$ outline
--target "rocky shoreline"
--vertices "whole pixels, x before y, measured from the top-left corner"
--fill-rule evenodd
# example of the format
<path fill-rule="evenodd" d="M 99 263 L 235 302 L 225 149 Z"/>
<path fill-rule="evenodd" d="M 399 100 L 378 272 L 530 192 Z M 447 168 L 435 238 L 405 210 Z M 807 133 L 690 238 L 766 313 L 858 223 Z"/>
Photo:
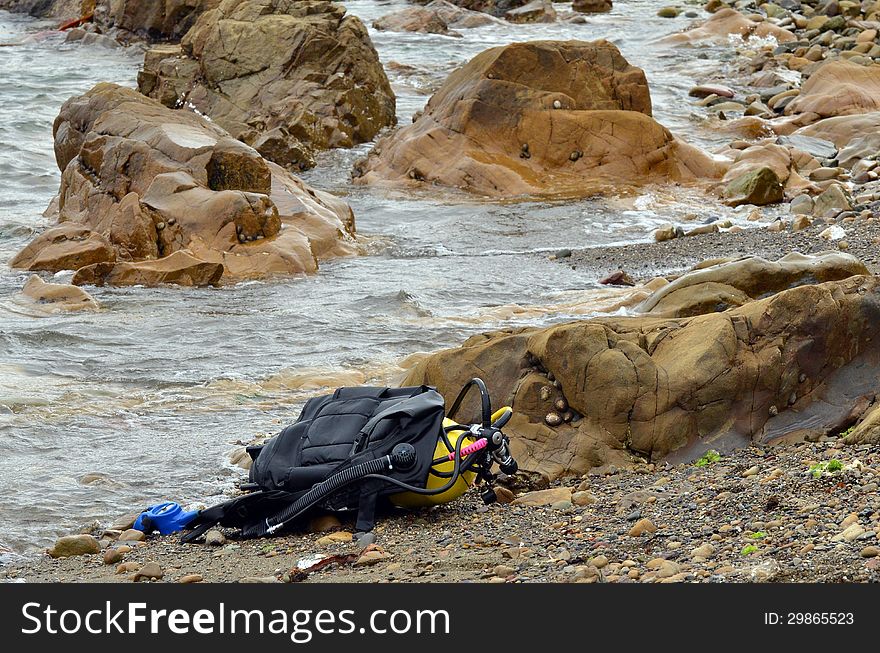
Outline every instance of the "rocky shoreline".
<path fill-rule="evenodd" d="M 312 520 L 314 532 L 236 542 L 216 532 L 208 537 L 209 544 L 180 544 L 176 536 L 152 537 L 143 542 L 113 542 L 101 553 L 15 564 L 0 569 L 0 578 L 10 582 L 378 582 L 579 582 L 594 583 L 711 582 L 880 582 L 880 509 L 876 500 L 880 469 L 880 453 L 876 446 L 844 446 L 837 436 L 818 442 L 775 448 L 738 450 L 735 454 L 686 465 L 645 465 L 635 469 L 608 468 L 540 490 L 522 493 L 515 503 L 482 506 L 475 494 L 429 511 L 388 515 L 378 522 L 371 545 L 353 538 L 352 524 L 331 518 Z M 303 569 L 330 555 L 324 567 L 305 574 Z M 501 498 L 508 501 L 513 493 L 498 490 Z"/>

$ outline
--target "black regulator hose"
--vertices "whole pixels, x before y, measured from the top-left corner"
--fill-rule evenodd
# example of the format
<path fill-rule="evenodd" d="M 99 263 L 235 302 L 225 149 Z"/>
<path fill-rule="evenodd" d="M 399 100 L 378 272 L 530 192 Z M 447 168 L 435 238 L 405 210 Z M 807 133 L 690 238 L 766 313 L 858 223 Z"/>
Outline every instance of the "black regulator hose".
<path fill-rule="evenodd" d="M 456 414 L 463 400 L 472 387 L 477 387 L 480 393 L 481 403 L 481 419 L 483 428 L 487 428 L 491 426 L 491 417 L 492 413 L 491 406 L 491 399 L 484 381 L 478 377 L 474 377 L 462 388 L 459 394 L 456 398 L 447 414 L 450 419 Z"/>
<path fill-rule="evenodd" d="M 265 534 L 272 535 L 313 505 L 342 487 L 371 474 L 388 470 L 392 465 L 390 455 L 379 458 L 358 464 L 335 474 L 315 485 L 305 494 L 298 499 L 277 516 L 274 525 L 268 517 L 265 521 Z"/>

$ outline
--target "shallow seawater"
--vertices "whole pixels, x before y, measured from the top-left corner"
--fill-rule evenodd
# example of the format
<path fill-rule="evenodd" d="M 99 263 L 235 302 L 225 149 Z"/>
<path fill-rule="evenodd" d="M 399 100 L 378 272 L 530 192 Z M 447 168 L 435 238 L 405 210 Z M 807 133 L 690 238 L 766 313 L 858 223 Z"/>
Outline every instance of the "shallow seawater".
<path fill-rule="evenodd" d="M 317 276 L 213 289 L 94 289 L 100 312 L 43 316 L 24 310 L 14 299 L 28 275 L 8 268 L 9 259 L 49 222 L 42 215 L 60 184 L 52 146 L 52 123 L 63 101 L 103 80 L 133 86 L 142 52 L 63 43 L 63 35 L 41 33 L 48 25 L 0 12 L 0 43 L 25 41 L 23 45 L 0 47 L 0 440 L 5 445 L 0 470 L 0 546 L 25 554 L 48 544 L 57 534 L 164 499 L 193 502 L 216 500 L 242 474 L 227 463 L 227 453 L 238 444 L 275 431 L 295 417 L 303 399 L 331 385 L 399 381 L 402 358 L 456 344 L 475 332 L 507 326 L 538 325 L 582 315 L 617 301 L 619 292 L 596 285 L 595 274 L 548 260 L 555 250 L 645 240 L 656 226 L 692 212 L 709 221 L 704 198 L 686 189 L 649 189 L 639 196 L 567 202 L 483 203 L 457 193 L 403 194 L 350 186 L 350 165 L 370 147 L 322 154 L 319 166 L 305 175 L 310 183 L 345 196 L 355 209 L 359 230 L 370 243 L 371 255 L 325 263 Z M 463 38 L 370 31 L 382 60 L 416 67 L 418 76 L 390 72 L 402 125 L 425 104 L 433 84 L 486 47 L 530 39 L 608 39 L 617 44 L 630 62 L 647 70 L 657 119 L 692 143 L 710 148 L 724 142 L 687 100 L 687 89 L 725 54 L 725 48 L 671 49 L 652 44 L 657 38 L 685 27 L 690 20 L 656 18 L 662 0 L 623 2 L 609 14 L 588 17 L 587 24 L 499 25 L 461 31 Z M 408 3 L 361 0 L 344 4 L 368 22 Z"/>

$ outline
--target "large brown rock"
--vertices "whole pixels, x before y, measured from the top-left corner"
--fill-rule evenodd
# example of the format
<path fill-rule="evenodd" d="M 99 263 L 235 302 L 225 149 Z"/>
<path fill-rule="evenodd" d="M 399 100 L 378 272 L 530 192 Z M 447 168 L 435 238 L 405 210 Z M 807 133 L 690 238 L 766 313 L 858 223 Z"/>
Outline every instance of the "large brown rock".
<path fill-rule="evenodd" d="M 727 42 L 731 36 L 738 36 L 745 40 L 753 36 L 760 38 L 773 37 L 778 43 L 785 43 L 798 39 L 793 33 L 768 22 L 754 21 L 732 8 L 722 8 L 703 23 L 680 33 L 665 37 L 662 41 L 666 43 L 677 44 L 683 44 L 707 41 L 714 42 Z"/>
<path fill-rule="evenodd" d="M 744 204 L 764 205 L 782 201 L 785 190 L 792 191 L 814 190 L 815 186 L 801 175 L 798 166 L 799 158 L 793 155 L 792 149 L 777 144 L 754 145 L 737 152 L 732 164 L 726 171 L 721 183 L 723 189 L 722 194 L 726 202 L 733 206 Z"/>
<path fill-rule="evenodd" d="M 109 241 L 101 235 L 82 225 L 70 223 L 66 223 L 45 231 L 29 244 L 10 261 L 10 267 L 34 271 L 39 270 L 54 272 L 65 270 L 76 270 L 81 267 L 98 263 L 115 261 L 116 253 Z"/>
<path fill-rule="evenodd" d="M 690 181 L 719 174 L 715 162 L 707 155 L 675 139 L 671 133 L 651 118 L 651 100 L 643 70 L 629 65 L 614 45 L 606 41 L 537 41 L 487 49 L 451 75 L 429 101 L 423 114 L 413 123 L 380 140 L 366 160 L 358 163 L 355 174 L 359 183 L 405 185 L 422 182 L 455 187 L 494 198 L 528 195 L 589 196 L 620 186 L 665 181 Z"/>
<path fill-rule="evenodd" d="M 44 281 L 37 275 L 32 275 L 24 285 L 20 294 L 15 296 L 15 300 L 19 303 L 32 306 L 42 311 L 51 313 L 60 312 L 90 310 L 97 310 L 101 307 L 96 300 L 84 290 L 73 285 L 65 284 L 48 283 Z"/>
<path fill-rule="evenodd" d="M 138 81 L 141 92 L 173 108 L 182 106 L 197 110 L 274 162 L 293 170 L 312 167 L 314 151 L 352 146 L 372 140 L 382 128 L 396 123 L 395 97 L 364 25 L 357 17 L 347 16 L 342 5 L 323 1 L 267 0 L 223 0 L 217 8 L 201 15 L 177 48 L 162 46 L 147 52 Z"/>
<path fill-rule="evenodd" d="M 855 140 L 880 132 L 880 110 L 874 112 L 833 117 L 820 120 L 812 124 L 797 129 L 793 134 L 820 138 L 832 142 L 837 148 L 841 150 Z"/>
<path fill-rule="evenodd" d="M 89 13 L 94 6 L 94 0 L 0 0 L 0 10 L 6 10 L 11 12 L 28 14 L 35 17 L 68 20 L 78 18 Z"/>
<path fill-rule="evenodd" d="M 840 280 L 852 276 L 870 274 L 864 264 L 852 255 L 836 252 L 831 252 L 810 256 L 794 252 L 773 262 L 760 257 L 751 256 L 691 271 L 659 289 L 633 310 L 661 317 L 686 317 L 727 310 L 798 286 Z"/>
<path fill-rule="evenodd" d="M 555 478 L 567 474 L 581 474 L 604 463 L 629 464 L 634 458 L 685 460 L 696 458 L 710 447 L 724 452 L 751 442 L 769 443 L 834 432 L 862 411 L 876 391 L 880 362 L 880 279 L 856 275 L 845 280 L 797 287 L 728 311 L 687 318 L 627 317 L 589 319 L 545 328 L 510 330 L 475 336 L 459 347 L 434 354 L 413 367 L 404 384 L 434 384 L 450 401 L 469 378 L 479 376 L 486 380 L 496 405 L 512 405 L 515 414 L 505 430 L 511 437 L 513 452 L 522 469 Z M 545 420 L 560 398 L 565 398 L 569 413 L 551 427 Z"/>
<path fill-rule="evenodd" d="M 876 395 L 871 399 L 872 406 L 860 419 L 847 434 L 844 438 L 845 444 L 866 445 L 876 445 L 880 444 L 880 403 L 877 402 L 880 398 Z"/>
<path fill-rule="evenodd" d="M 55 558 L 61 558 L 100 553 L 101 549 L 100 545 L 94 536 L 86 534 L 80 534 L 81 535 L 64 536 L 58 539 L 53 546 L 47 552 L 50 557 Z"/>
<path fill-rule="evenodd" d="M 864 66 L 844 60 L 835 60 L 821 65 L 802 86 L 800 94 L 785 107 L 785 114 L 810 114 L 813 120 L 830 117 L 873 112 L 880 109 L 880 65 Z"/>
<path fill-rule="evenodd" d="M 166 284 L 172 284 L 184 286 L 202 286 L 217 285 L 225 270 L 221 263 L 213 263 L 198 259 L 185 251 L 179 250 L 167 256 L 157 260 L 137 262 L 100 263 L 79 269 L 73 277 L 74 285 L 97 285 L 127 286 L 140 285 L 150 287 Z"/>
<path fill-rule="evenodd" d="M 453 36 L 462 36 L 450 30 L 447 23 L 438 12 L 426 7 L 409 7 L 383 16 L 373 21 L 372 25 L 375 30 L 383 31 L 429 33 Z"/>
<path fill-rule="evenodd" d="M 98 0 L 95 12 L 97 22 L 104 28 L 115 28 L 134 37 L 157 41 L 177 41 L 189 30 L 201 14 L 218 6 L 222 0 Z"/>
<path fill-rule="evenodd" d="M 449 0 L 455 5 L 471 11 L 486 13 L 502 19 L 506 12 L 514 8 L 527 4 L 531 0 Z M 413 0 L 418 4 L 424 4 L 424 2 L 419 0 Z"/>
<path fill-rule="evenodd" d="M 550 0 L 532 0 L 524 5 L 505 12 L 504 17 L 508 22 L 520 24 L 537 23 L 554 23 L 557 19 L 557 14 Z"/>
<path fill-rule="evenodd" d="M 610 12 L 613 7 L 612 0 L 574 0 L 572 3 L 572 10 L 583 13 L 605 13 Z"/>
<path fill-rule="evenodd" d="M 460 28 L 470 28 L 479 27 L 491 24 L 500 24 L 500 21 L 483 12 L 470 10 L 447 1 L 448 0 L 433 0 L 424 7 L 434 12 L 445 22 L 451 27 Z"/>
<path fill-rule="evenodd" d="M 345 203 L 307 185 L 197 114 L 172 110 L 129 89 L 110 84 L 98 84 L 94 89 L 65 103 L 54 125 L 56 158 L 62 175 L 57 217 L 61 225 L 45 232 L 13 259 L 12 266 L 36 270 L 77 269 L 97 264 L 127 263 L 160 259 L 182 250 L 204 262 L 223 265 L 223 282 L 316 271 L 318 259 L 355 253 L 353 214 Z M 215 266 L 207 266 L 197 276 L 177 275 L 182 280 L 208 279 L 213 283 Z M 130 270 L 104 265 L 100 270 Z M 111 280 L 121 277 L 118 272 L 105 277 Z M 159 282 L 172 282 L 173 274 Z"/>

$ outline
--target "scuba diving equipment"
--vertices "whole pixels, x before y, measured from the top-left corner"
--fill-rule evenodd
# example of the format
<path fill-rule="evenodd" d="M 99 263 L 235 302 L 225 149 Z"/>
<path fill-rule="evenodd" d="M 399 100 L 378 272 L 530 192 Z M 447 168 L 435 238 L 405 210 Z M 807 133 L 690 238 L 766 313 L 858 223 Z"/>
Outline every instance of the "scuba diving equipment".
<path fill-rule="evenodd" d="M 134 524 L 133 528 L 148 534 L 157 531 L 164 536 L 182 530 L 196 518 L 198 511 L 184 511 L 179 504 L 172 502 L 164 502 L 149 507 L 139 515 Z"/>
<path fill-rule="evenodd" d="M 516 463 L 510 455 L 508 440 L 500 429 L 510 418 L 511 410 L 507 407 L 493 414 L 487 388 L 481 379 L 473 379 L 464 387 L 454 403 L 449 417 L 455 414 L 467 392 L 475 386 L 481 394 L 481 423 L 464 426 L 444 417 L 444 398 L 433 388 L 423 386 L 403 388 L 339 387 L 333 394 L 309 399 L 297 420 L 261 446 L 247 448 L 253 460 L 249 482 L 241 488 L 256 491 L 200 512 L 190 525 L 193 530 L 182 537 L 183 541 L 193 541 L 216 524 L 240 529 L 242 538 L 268 536 L 289 527 L 313 508 L 357 511 L 356 531 L 370 531 L 374 525 L 377 500 L 386 496 L 396 506 L 416 507 L 448 502 L 460 496 L 474 483 L 484 482 L 490 490 L 483 494 L 485 501 L 494 500 L 492 464 L 497 464 L 506 474 L 516 473 Z"/>

